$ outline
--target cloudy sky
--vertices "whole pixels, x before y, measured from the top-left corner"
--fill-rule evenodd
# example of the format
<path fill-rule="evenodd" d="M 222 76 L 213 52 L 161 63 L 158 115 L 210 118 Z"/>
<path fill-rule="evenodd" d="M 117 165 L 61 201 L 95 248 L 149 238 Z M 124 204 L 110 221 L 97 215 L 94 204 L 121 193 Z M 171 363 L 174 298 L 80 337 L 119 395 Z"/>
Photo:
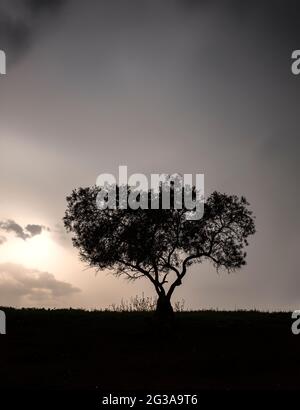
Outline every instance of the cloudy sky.
<path fill-rule="evenodd" d="M 65 197 L 76 187 L 93 185 L 101 172 L 117 173 L 119 165 L 128 165 L 129 173 L 204 173 L 206 195 L 215 190 L 246 196 L 256 216 L 257 232 L 250 242 L 247 266 L 234 274 L 216 273 L 209 264 L 193 267 L 174 300 L 184 298 L 188 308 L 217 308 L 300 309 L 300 279 L 298 263 L 299 239 L 299 195 L 300 77 L 291 73 L 291 51 L 300 48 L 299 6 L 293 1 L 122 0 L 13 0 L 0 0 L 0 48 L 7 54 L 7 74 L 0 77 L 0 305 L 27 306 L 67 306 L 91 308 L 104 307 L 136 294 L 152 294 L 151 286 L 144 280 L 132 284 L 86 268 L 80 261 L 61 223 L 67 203 Z"/>

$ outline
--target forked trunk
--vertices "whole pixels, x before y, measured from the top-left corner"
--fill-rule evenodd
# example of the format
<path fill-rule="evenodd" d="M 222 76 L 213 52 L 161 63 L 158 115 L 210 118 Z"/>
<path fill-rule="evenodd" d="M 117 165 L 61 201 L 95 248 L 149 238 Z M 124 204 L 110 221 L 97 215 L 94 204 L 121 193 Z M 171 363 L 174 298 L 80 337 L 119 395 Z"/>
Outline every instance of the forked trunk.
<path fill-rule="evenodd" d="M 169 319 L 173 318 L 174 314 L 174 313 L 170 300 L 170 298 L 165 295 L 162 295 L 162 294 L 158 297 L 156 311 L 156 316 L 159 318 L 165 319 Z"/>

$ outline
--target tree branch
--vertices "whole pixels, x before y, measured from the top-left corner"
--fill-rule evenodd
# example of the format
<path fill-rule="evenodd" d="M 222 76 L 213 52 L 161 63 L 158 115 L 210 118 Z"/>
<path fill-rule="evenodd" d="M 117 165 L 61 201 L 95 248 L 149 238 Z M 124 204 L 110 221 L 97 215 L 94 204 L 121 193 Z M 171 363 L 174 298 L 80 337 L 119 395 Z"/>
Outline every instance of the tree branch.
<path fill-rule="evenodd" d="M 159 296 L 163 291 L 164 293 L 164 290 L 162 286 L 160 286 L 160 283 L 155 280 L 148 271 L 144 269 L 139 265 L 137 264 L 135 265 L 131 263 L 123 261 L 124 260 L 118 260 L 118 262 L 126 266 L 130 267 L 134 270 L 137 270 L 144 274 L 152 283 L 154 286 Z"/>

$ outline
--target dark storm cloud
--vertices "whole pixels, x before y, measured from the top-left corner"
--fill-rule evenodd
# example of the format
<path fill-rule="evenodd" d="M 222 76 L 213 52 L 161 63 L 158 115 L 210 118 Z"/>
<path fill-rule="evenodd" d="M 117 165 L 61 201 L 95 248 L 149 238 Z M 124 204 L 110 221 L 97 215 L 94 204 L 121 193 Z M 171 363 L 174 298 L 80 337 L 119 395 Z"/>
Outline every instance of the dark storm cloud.
<path fill-rule="evenodd" d="M 43 26 L 43 30 L 51 24 L 51 20 L 62 7 L 67 0 L 17 0 L 13 2 L 8 0 L 2 0 L 0 7 L 0 48 L 6 52 L 7 56 L 8 65 L 14 63 L 20 59 L 33 43 L 39 34 L 39 27 Z"/>
<path fill-rule="evenodd" d="M 3 303 L 13 303 L 17 304 L 25 298 L 30 301 L 37 301 L 46 302 L 55 300 L 81 291 L 79 288 L 74 287 L 69 283 L 57 280 L 54 275 L 50 273 L 28 268 L 18 264 L 10 263 L 2 263 L 0 266 L 0 298 Z"/>
<path fill-rule="evenodd" d="M 17 21 L 7 14 L 0 9 L 0 49 L 4 50 L 7 54 L 8 58 L 10 62 L 14 62 L 17 57 L 21 56 L 28 47 L 30 43 L 30 29 L 27 24 L 21 21 Z"/>
<path fill-rule="evenodd" d="M 300 26 L 299 22 L 300 6 L 300 2 L 296 0 L 280 1 L 282 0 L 253 0 L 249 1 L 231 0 L 205 0 L 201 1 L 193 0 L 178 0 L 176 3 L 184 17 L 198 22 L 198 30 L 193 31 L 200 44 L 201 40 L 198 36 L 201 32 L 201 27 L 205 22 L 205 18 L 215 19 L 215 23 L 210 24 L 213 30 L 207 38 L 208 43 L 211 38 L 218 38 L 218 43 L 215 48 L 216 54 L 216 64 L 221 68 L 226 62 L 226 58 L 233 56 L 237 59 L 243 56 L 242 46 L 245 52 L 248 47 L 249 55 L 249 63 L 251 68 L 251 60 L 254 56 L 249 48 L 248 40 L 253 41 L 258 53 L 263 51 L 266 57 L 270 59 L 270 64 L 273 64 L 273 71 L 283 68 L 282 63 L 284 58 L 290 59 L 292 51 L 299 48 L 300 38 Z M 230 38 L 230 44 L 226 44 L 226 36 L 230 31 L 236 33 L 236 38 Z M 217 26 L 220 20 L 228 22 L 220 31 Z M 245 72 L 249 70 L 245 65 Z M 230 62 L 233 66 L 235 61 Z M 258 54 L 256 58 L 260 58 Z"/>
<path fill-rule="evenodd" d="M 53 11 L 54 12 L 60 9 L 66 1 L 67 0 L 25 0 L 24 2 L 25 4 L 30 10 L 33 13 Z"/>
<path fill-rule="evenodd" d="M 285 169 L 285 175 L 281 174 L 282 182 L 287 188 L 288 182 L 287 174 L 293 177 L 299 168 L 298 161 L 300 124 L 298 118 L 300 76 L 296 77 L 291 74 L 291 55 L 293 50 L 300 48 L 300 26 L 299 22 L 300 4 L 299 0 L 289 0 L 285 2 L 278 0 L 255 0 L 242 2 L 238 0 L 214 0 L 210 1 L 180 0 L 177 3 L 187 15 L 197 21 L 198 25 L 193 31 L 193 35 L 197 42 L 201 45 L 201 16 L 206 16 L 212 23 L 214 18 L 216 24 L 211 24 L 205 43 L 212 46 L 201 52 L 200 46 L 195 48 L 193 78 L 197 69 L 207 66 L 207 75 L 213 78 L 217 68 L 219 72 L 215 77 L 219 86 L 224 87 L 232 83 L 232 100 L 241 98 L 243 89 L 249 87 L 248 98 L 250 99 L 251 88 L 256 91 L 260 86 L 260 92 L 265 102 L 264 111 L 273 113 L 264 121 L 268 122 L 269 135 L 256 135 L 251 138 L 256 139 L 261 149 L 260 155 L 262 159 L 274 161 L 275 157 L 281 161 L 281 169 Z M 217 24 L 222 21 L 222 29 L 218 30 Z M 195 80 L 194 93 L 199 92 Z M 231 97 L 227 96 L 229 102 Z M 263 103 L 257 101 L 258 105 Z"/>
<path fill-rule="evenodd" d="M 24 228 L 13 220 L 6 220 L 4 221 L 0 221 L 0 229 L 7 232 L 12 232 L 16 235 L 15 236 L 24 240 L 31 238 L 42 233 L 43 230 L 47 230 L 47 231 L 51 230 L 47 227 L 42 225 L 33 224 L 29 224 Z"/>
<path fill-rule="evenodd" d="M 295 24 L 294 26 L 288 23 L 298 22 L 298 14 L 300 6 L 298 0 L 289 0 L 284 2 L 280 0 L 252 0 L 248 1 L 232 0 L 178 0 L 167 3 L 169 7 L 175 4 L 179 7 L 181 11 L 192 14 L 205 12 L 209 10 L 215 11 L 219 10 L 223 15 L 227 15 L 237 22 L 243 23 L 244 20 L 252 19 L 257 22 L 263 17 L 266 25 L 271 25 L 279 29 L 284 25 L 291 30 L 299 33 L 299 25 Z"/>

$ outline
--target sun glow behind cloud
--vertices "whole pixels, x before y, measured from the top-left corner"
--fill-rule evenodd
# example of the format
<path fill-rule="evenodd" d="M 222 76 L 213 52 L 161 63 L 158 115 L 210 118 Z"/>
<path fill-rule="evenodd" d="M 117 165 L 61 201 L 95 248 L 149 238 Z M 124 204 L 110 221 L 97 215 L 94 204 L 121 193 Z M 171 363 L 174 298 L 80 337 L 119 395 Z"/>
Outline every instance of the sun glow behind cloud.
<path fill-rule="evenodd" d="M 58 260 L 61 259 L 62 248 L 51 238 L 51 234 L 48 232 L 43 232 L 43 233 L 32 238 L 25 240 L 25 241 L 18 238 L 11 238 L 7 243 L 3 244 L 1 248 L 0 261 L 7 262 L 19 263 L 27 267 L 32 268 L 48 270 L 56 270 Z"/>

